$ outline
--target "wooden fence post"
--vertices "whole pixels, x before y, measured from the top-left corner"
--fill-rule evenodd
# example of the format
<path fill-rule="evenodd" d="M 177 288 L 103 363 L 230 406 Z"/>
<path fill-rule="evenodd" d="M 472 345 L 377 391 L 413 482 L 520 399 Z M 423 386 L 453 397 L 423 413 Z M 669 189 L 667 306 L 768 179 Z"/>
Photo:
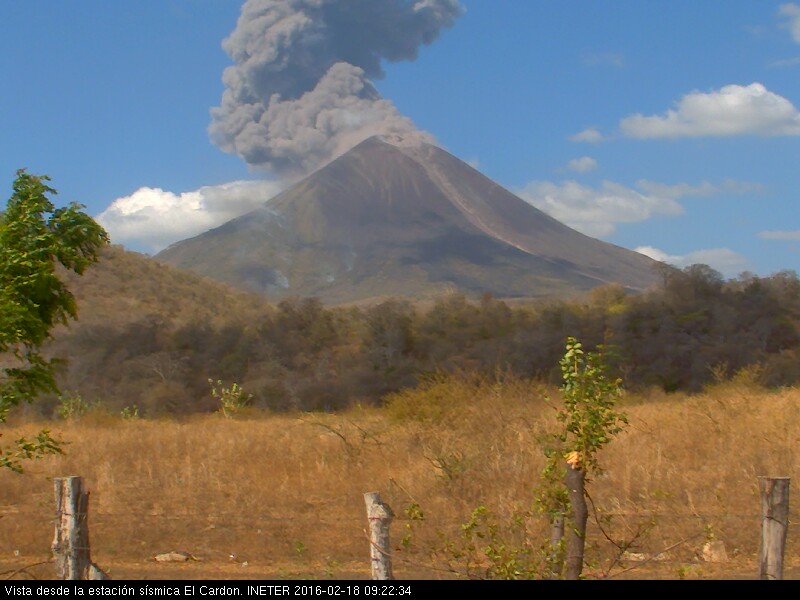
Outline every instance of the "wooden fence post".
<path fill-rule="evenodd" d="M 56 575 L 60 580 L 100 580 L 109 579 L 107 575 L 91 562 L 89 543 L 88 520 L 88 506 L 89 492 L 84 490 L 82 477 L 71 476 L 63 478 L 54 478 L 54 485 L 56 509 L 55 536 L 52 545 Z"/>
<path fill-rule="evenodd" d="M 763 580 L 783 580 L 783 569 L 784 551 L 788 528 L 790 478 L 786 477 L 775 478 L 765 477 L 759 477 L 759 486 L 761 498 L 762 518 L 761 537 L 759 557 L 759 577 Z"/>
<path fill-rule="evenodd" d="M 382 501 L 378 492 L 372 492 L 364 494 L 370 533 L 369 531 L 372 580 L 393 580 L 390 549 L 389 527 L 394 515 L 390 507 Z"/>

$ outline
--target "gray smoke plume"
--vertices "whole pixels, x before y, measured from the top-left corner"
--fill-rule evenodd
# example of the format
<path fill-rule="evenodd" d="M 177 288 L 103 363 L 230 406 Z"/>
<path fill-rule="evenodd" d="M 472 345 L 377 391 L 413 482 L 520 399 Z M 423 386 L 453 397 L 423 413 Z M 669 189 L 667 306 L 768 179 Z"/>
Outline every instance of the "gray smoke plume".
<path fill-rule="evenodd" d="M 384 76 L 381 61 L 414 60 L 421 45 L 433 42 L 443 28 L 450 26 L 463 10 L 458 0 L 246 0 L 235 30 L 222 44 L 235 63 L 223 73 L 224 90 L 221 106 L 212 109 L 209 130 L 212 140 L 224 150 L 238 155 L 250 165 L 268 169 L 287 177 L 303 176 L 371 135 L 398 135 L 408 140 L 433 141 L 431 134 L 417 130 L 411 120 L 400 114 L 392 102 L 381 97 L 370 81 Z"/>

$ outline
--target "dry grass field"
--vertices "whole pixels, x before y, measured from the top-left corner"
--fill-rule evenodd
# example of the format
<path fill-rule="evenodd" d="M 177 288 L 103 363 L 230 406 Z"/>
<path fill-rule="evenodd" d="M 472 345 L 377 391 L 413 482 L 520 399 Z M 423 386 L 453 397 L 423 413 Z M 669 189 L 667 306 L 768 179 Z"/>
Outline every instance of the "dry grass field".
<path fill-rule="evenodd" d="M 483 541 L 508 554 L 524 548 L 536 550 L 547 538 L 546 518 L 531 512 L 540 481 L 543 435 L 556 429 L 553 406 L 558 406 L 558 391 L 511 378 L 501 380 L 445 379 L 393 396 L 384 409 L 354 409 L 338 415 L 245 413 L 228 420 L 219 413 L 180 421 L 128 419 L 95 412 L 77 419 L 44 423 L 18 419 L 2 428 L 6 441 L 45 427 L 67 442 L 65 454 L 28 464 L 24 476 L 0 471 L 0 571 L 5 579 L 53 578 L 50 549 L 53 533 L 53 477 L 81 475 L 91 491 L 89 521 L 93 560 L 115 579 L 369 579 L 369 554 L 363 493 L 377 490 L 397 514 L 391 530 L 397 579 L 452 579 L 482 576 L 488 561 L 469 551 L 463 527 L 478 506 L 487 509 Z M 798 481 L 798 444 L 800 440 L 800 389 L 764 390 L 739 377 L 694 396 L 652 394 L 626 397 L 622 406 L 631 424 L 599 457 L 605 471 L 588 484 L 597 518 L 590 518 L 586 576 L 649 579 L 755 579 L 760 527 L 759 476 L 788 476 Z M 792 503 L 785 576 L 792 579 L 800 565 L 800 532 L 796 502 Z M 729 559 L 721 564 L 702 561 L 701 547 L 711 537 L 724 542 Z M 186 551 L 198 559 L 182 563 L 157 563 L 152 557 L 170 551 Z M 608 539 L 632 544 L 623 558 Z M 635 562 L 636 554 L 653 560 Z"/>

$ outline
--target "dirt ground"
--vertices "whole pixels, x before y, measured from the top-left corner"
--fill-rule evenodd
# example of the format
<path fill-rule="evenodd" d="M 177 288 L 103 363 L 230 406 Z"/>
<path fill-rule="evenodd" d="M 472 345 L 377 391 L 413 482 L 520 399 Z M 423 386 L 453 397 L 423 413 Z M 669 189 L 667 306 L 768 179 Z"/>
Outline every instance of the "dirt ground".
<path fill-rule="evenodd" d="M 118 562 L 108 569 L 109 576 L 115 580 L 138 581 L 153 580 L 186 581 L 255 580 L 288 581 L 364 581 L 370 579 L 369 565 L 360 563 L 328 565 L 309 562 L 275 563 L 268 564 L 228 563 L 201 560 L 169 563 L 158 563 L 152 560 Z M 616 569 L 610 579 L 635 580 L 758 580 L 758 565 L 754 559 L 738 559 L 727 563 L 715 564 L 698 562 L 682 564 L 671 563 L 667 564 L 650 563 L 625 565 L 627 570 Z M 0 562 L 0 578 L 19 581 L 50 580 L 55 578 L 52 561 L 27 562 Z M 417 569 L 398 565 L 394 570 L 395 578 L 400 581 L 443 580 L 463 579 L 451 573 Z M 784 580 L 800 580 L 800 560 L 788 560 L 784 567 Z M 594 572 L 586 570 L 587 579 L 599 578 Z"/>

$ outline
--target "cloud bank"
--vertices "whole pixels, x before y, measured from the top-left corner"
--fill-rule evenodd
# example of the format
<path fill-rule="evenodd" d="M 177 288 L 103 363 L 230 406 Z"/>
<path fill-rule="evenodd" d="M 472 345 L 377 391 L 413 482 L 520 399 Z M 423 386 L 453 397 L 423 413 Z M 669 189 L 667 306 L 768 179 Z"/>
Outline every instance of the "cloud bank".
<path fill-rule="evenodd" d="M 593 170 L 597 168 L 597 161 L 591 157 L 585 156 L 570 161 L 567 165 L 567 169 L 580 173 L 585 173 Z"/>
<path fill-rule="evenodd" d="M 222 46 L 235 63 L 222 74 L 225 88 L 220 106 L 211 110 L 210 138 L 224 150 L 238 155 L 250 166 L 268 169 L 284 177 L 295 178 L 307 174 L 371 135 L 391 135 L 431 142 L 432 135 L 417 130 L 411 120 L 400 114 L 392 102 L 381 97 L 370 81 L 383 76 L 382 61 L 415 60 L 421 46 L 432 43 L 444 28 L 450 27 L 463 10 L 458 0 L 248 0 L 243 6 L 236 28 Z"/>
<path fill-rule="evenodd" d="M 674 108 L 667 111 L 664 115 L 647 116 L 636 114 L 623 119 L 620 123 L 621 132 L 630 138 L 645 139 L 713 136 L 720 137 L 742 135 L 775 136 L 800 135 L 800 112 L 786 99 L 768 90 L 761 83 L 754 83 L 747 86 L 729 85 L 708 93 L 693 92 L 683 97 Z"/>
<path fill-rule="evenodd" d="M 574 142 L 597 143 L 603 141 L 604 139 L 603 135 L 595 128 L 588 128 L 569 137 L 569 140 Z"/>
<path fill-rule="evenodd" d="M 728 180 L 719 185 L 706 182 L 695 185 L 684 183 L 671 185 L 645 180 L 638 181 L 635 189 L 610 181 L 603 181 L 598 189 L 568 179 L 560 184 L 544 181 L 535 181 L 516 191 L 517 195 L 561 222 L 587 235 L 594 237 L 607 237 L 614 233 L 618 224 L 637 223 L 659 216 L 674 217 L 684 214 L 684 207 L 677 201 L 685 197 L 707 197 L 723 193 L 743 194 L 760 191 L 763 187 L 757 184 Z"/>
<path fill-rule="evenodd" d="M 648 195 L 620 184 L 604 180 L 598 189 L 570 180 L 559 184 L 543 181 L 535 181 L 516 191 L 517 195 L 561 222 L 587 235 L 594 237 L 605 237 L 614 233 L 618 224 L 640 222 L 656 216 L 677 216 L 683 214 L 684 210 L 674 197 L 667 195 Z"/>
<path fill-rule="evenodd" d="M 695 264 L 705 264 L 711 267 L 727 278 L 733 278 L 749 269 L 749 262 L 745 257 L 727 248 L 720 248 L 699 250 L 683 255 L 672 255 L 650 246 L 635 247 L 635 251 L 661 262 L 680 268 L 686 267 Z"/>
<path fill-rule="evenodd" d="M 112 241 L 143 252 L 156 253 L 170 244 L 199 234 L 258 207 L 281 190 L 281 184 L 269 181 L 238 181 L 216 186 L 207 186 L 195 191 L 177 194 L 157 188 L 142 187 L 130 195 L 116 200 L 95 219 L 108 231 Z"/>

